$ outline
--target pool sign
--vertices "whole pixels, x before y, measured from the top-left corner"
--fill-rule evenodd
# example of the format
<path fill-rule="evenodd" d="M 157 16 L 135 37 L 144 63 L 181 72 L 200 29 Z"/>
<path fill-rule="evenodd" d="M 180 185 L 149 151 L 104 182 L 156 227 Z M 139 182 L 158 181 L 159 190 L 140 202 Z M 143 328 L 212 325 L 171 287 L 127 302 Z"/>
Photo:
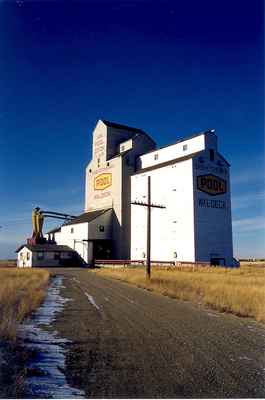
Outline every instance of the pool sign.
<path fill-rule="evenodd" d="M 112 174 L 110 173 L 103 173 L 95 177 L 94 182 L 94 190 L 104 190 L 112 185 Z"/>
<path fill-rule="evenodd" d="M 197 188 L 201 191 L 213 196 L 222 194 L 226 193 L 227 190 L 226 185 L 226 181 L 214 175 L 210 174 L 209 175 L 205 175 L 197 176 Z"/>

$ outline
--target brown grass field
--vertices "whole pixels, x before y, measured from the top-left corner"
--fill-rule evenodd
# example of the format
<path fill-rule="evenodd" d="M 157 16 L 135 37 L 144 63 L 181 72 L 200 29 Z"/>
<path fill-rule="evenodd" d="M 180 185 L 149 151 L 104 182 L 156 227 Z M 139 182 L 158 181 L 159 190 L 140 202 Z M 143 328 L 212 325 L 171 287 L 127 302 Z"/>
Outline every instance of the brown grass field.
<path fill-rule="evenodd" d="M 0 268 L 16 268 L 17 264 L 17 260 L 15 259 L 11 259 L 3 260 L 5 259 L 1 260 L 0 261 Z"/>
<path fill-rule="evenodd" d="M 144 268 L 121 268 L 117 269 L 103 268 L 95 271 L 100 275 L 121 280 L 177 299 L 186 300 L 202 304 L 222 312 L 228 312 L 243 317 L 251 317 L 260 322 L 265 322 L 265 263 L 257 263 L 253 264 L 248 262 L 242 265 L 240 269 L 216 268 L 195 268 L 186 266 L 181 268 L 166 268 L 152 267 L 152 274 L 151 281 L 147 280 Z"/>
<path fill-rule="evenodd" d="M 27 316 L 40 305 L 45 295 L 45 290 L 48 284 L 49 278 L 49 272 L 45 270 L 5 268 L 0 268 L 0 338 L 12 341 L 16 340 L 17 325 Z"/>

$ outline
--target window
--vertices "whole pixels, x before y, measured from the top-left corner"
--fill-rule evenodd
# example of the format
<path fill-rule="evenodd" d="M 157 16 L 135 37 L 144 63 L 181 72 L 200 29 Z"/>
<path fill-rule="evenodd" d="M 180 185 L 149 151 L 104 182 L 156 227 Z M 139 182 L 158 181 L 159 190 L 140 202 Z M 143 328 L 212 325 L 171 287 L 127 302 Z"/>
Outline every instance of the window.
<path fill-rule="evenodd" d="M 214 150 L 212 149 L 209 150 L 210 156 L 210 161 L 214 161 Z"/>
<path fill-rule="evenodd" d="M 98 167 L 100 167 L 100 158 L 98 158 L 97 161 Z"/>
<path fill-rule="evenodd" d="M 158 160 L 158 154 L 155 154 L 154 156 L 154 160 Z"/>
<path fill-rule="evenodd" d="M 71 234 L 75 233 L 74 232 L 74 228 L 71 228 Z"/>
<path fill-rule="evenodd" d="M 111 163 L 107 162 L 107 166 L 111 165 L 109 164 Z"/>
<path fill-rule="evenodd" d="M 121 147 L 121 151 L 122 153 L 125 149 L 125 146 L 123 144 Z"/>
<path fill-rule="evenodd" d="M 92 169 L 89 169 L 89 173 L 93 172 L 92 171 Z"/>
<path fill-rule="evenodd" d="M 183 151 L 186 151 L 188 147 L 188 145 L 186 144 L 184 145 L 183 146 Z"/>
<path fill-rule="evenodd" d="M 39 260 L 43 260 L 44 258 L 44 252 L 37 252 L 37 259 Z"/>
<path fill-rule="evenodd" d="M 28 251 L 26 254 L 26 259 L 29 260 L 30 260 L 30 253 Z"/>
<path fill-rule="evenodd" d="M 99 225 L 99 230 L 100 232 L 104 232 L 104 226 L 103 225 Z"/>
<path fill-rule="evenodd" d="M 58 253 L 54 253 L 54 260 L 60 260 L 61 256 L 60 253 L 56 252 Z"/>

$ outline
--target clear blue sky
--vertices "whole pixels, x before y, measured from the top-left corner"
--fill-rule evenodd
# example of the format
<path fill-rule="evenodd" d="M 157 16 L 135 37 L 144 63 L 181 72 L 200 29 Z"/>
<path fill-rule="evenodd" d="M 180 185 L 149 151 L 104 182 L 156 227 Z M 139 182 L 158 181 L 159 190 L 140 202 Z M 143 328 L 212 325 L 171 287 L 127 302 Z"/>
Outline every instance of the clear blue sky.
<path fill-rule="evenodd" d="M 0 258 L 15 257 L 14 250 L 31 235 L 31 211 L 34 206 L 70 213 L 82 213 L 84 204 L 84 169 L 91 156 L 91 133 L 98 119 L 102 118 L 141 128 L 147 132 L 161 145 L 172 143 L 181 137 L 210 128 L 215 128 L 219 139 L 219 151 L 231 162 L 234 246 L 235 256 L 265 257 L 264 242 L 265 211 L 264 166 L 264 96 L 263 1 L 218 1 L 135 0 L 37 1 L 0 1 L 0 211 Z"/>

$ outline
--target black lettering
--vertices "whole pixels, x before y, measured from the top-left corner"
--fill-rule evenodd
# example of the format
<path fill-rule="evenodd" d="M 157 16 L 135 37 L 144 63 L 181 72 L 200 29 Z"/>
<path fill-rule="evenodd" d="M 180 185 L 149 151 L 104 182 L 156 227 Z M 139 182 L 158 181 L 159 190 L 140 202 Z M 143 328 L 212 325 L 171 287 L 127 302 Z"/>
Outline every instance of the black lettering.
<path fill-rule="evenodd" d="M 224 209 L 226 208 L 226 204 L 225 201 L 219 200 L 213 200 L 203 199 L 199 199 L 198 202 L 199 207 L 209 208 Z"/>
<path fill-rule="evenodd" d="M 214 190 L 217 191 L 219 187 L 219 182 L 216 180 L 214 180 Z"/>
<path fill-rule="evenodd" d="M 201 184 L 203 188 L 205 186 L 207 182 L 205 178 L 201 178 Z"/>
<path fill-rule="evenodd" d="M 212 181 L 213 180 L 209 179 L 207 181 L 207 187 L 210 191 L 212 188 Z"/>

